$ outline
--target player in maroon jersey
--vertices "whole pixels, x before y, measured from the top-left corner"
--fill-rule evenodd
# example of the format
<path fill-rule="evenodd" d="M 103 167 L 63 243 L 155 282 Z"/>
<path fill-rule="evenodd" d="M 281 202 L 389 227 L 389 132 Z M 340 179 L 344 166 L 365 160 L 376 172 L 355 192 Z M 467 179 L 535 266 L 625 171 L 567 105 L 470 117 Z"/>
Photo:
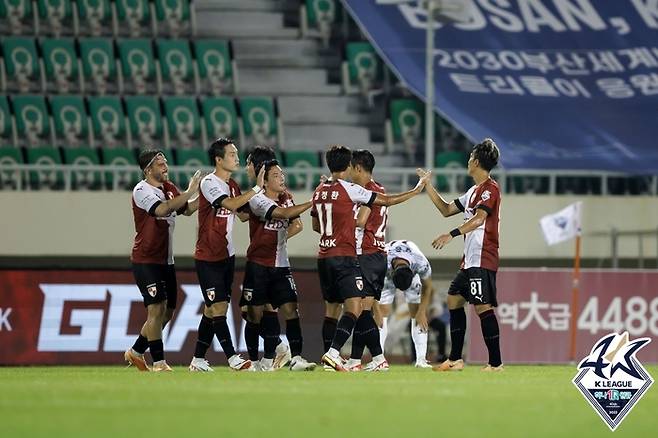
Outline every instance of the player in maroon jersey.
<path fill-rule="evenodd" d="M 474 146 L 468 162 L 468 173 L 474 180 L 475 184 L 465 194 L 448 204 L 430 184 L 428 188 L 428 194 L 435 205 L 445 218 L 460 213 L 464 212 L 464 223 L 448 233 L 439 236 L 431 243 L 435 249 L 440 249 L 455 237 L 464 235 L 465 248 L 460 270 L 449 287 L 448 305 L 450 313 L 450 328 L 452 345 L 449 359 L 434 368 L 439 371 L 450 371 L 463 369 L 462 351 L 466 326 L 465 303 L 473 304 L 480 318 L 483 337 L 489 353 L 489 360 L 483 371 L 503 371 L 499 342 L 499 328 L 494 309 L 497 305 L 496 288 L 496 274 L 499 264 L 499 218 L 501 199 L 499 186 L 490 176 L 491 170 L 497 165 L 500 153 L 493 140 L 486 139 Z"/>
<path fill-rule="evenodd" d="M 212 371 L 205 360 L 205 354 L 214 334 L 220 343 L 228 359 L 229 366 L 235 370 L 245 370 L 251 368 L 251 362 L 236 354 L 227 323 L 226 316 L 230 300 L 235 264 L 235 251 L 233 243 L 232 232 L 236 212 L 254 196 L 262 191 L 263 179 L 263 170 L 258 174 L 257 185 L 242 195 L 237 183 L 230 177 L 240 166 L 237 148 L 232 140 L 221 138 L 214 141 L 208 150 L 210 162 L 214 164 L 215 171 L 202 179 L 200 186 L 198 225 L 198 235 L 195 252 L 195 264 L 205 304 L 195 353 L 190 366 L 190 371 Z"/>
<path fill-rule="evenodd" d="M 364 296 L 364 285 L 356 253 L 356 240 L 355 236 L 357 211 L 360 205 L 380 205 L 390 206 L 406 201 L 422 191 L 431 174 L 425 173 L 414 189 L 401 194 L 389 195 L 373 192 L 358 185 L 346 181 L 351 175 L 351 150 L 344 146 L 334 145 L 326 152 L 326 161 L 331 173 L 331 178 L 317 187 L 313 196 L 313 229 L 320 234 L 318 261 L 318 270 L 322 292 L 326 307 L 325 319 L 323 325 L 323 337 L 326 352 L 322 358 L 323 363 L 338 371 L 346 371 L 339 353 L 340 349 L 348 339 L 361 312 L 361 301 Z M 344 311 L 343 316 L 337 321 L 342 306 Z"/>
<path fill-rule="evenodd" d="M 198 209 L 198 198 L 191 199 L 198 191 L 201 174 L 198 170 L 190 180 L 186 191 L 180 194 L 176 186 L 169 181 L 167 161 L 162 150 L 145 150 L 140 153 L 138 161 L 145 178 L 134 187 L 132 198 L 132 207 L 136 232 L 131 257 L 133 271 L 136 283 L 143 297 L 147 312 L 147 318 L 133 347 L 125 352 L 124 357 L 127 362 L 142 371 L 149 371 L 143 355 L 149 348 L 153 361 L 153 371 L 172 371 L 164 359 L 164 350 L 162 340 L 162 328 L 171 318 L 176 307 L 177 284 L 174 266 L 173 249 L 173 233 L 177 214 L 190 215 Z"/>

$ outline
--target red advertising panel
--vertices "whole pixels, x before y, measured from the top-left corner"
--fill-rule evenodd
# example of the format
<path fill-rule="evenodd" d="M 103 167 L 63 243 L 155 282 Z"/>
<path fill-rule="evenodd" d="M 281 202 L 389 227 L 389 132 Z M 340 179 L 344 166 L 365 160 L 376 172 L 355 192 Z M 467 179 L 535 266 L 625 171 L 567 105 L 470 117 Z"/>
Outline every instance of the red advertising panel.
<path fill-rule="evenodd" d="M 501 350 L 504 363 L 557 363 L 570 361 L 570 327 L 572 292 L 572 272 L 568 270 L 544 270 L 504 269 L 497 273 L 497 289 L 499 305 L 497 312 L 500 329 Z M 579 298 L 575 315 L 577 323 L 576 356 L 577 361 L 586 356 L 597 340 L 607 333 L 627 331 L 631 338 L 648 337 L 654 341 L 639 352 L 637 357 L 644 362 L 658 362 L 658 271 L 620 270 L 583 270 L 580 277 Z M 468 359 L 475 362 L 486 362 L 488 357 L 481 333 L 479 320 L 475 312 L 470 312 Z"/>
<path fill-rule="evenodd" d="M 108 364 L 122 362 L 124 351 L 132 345 L 147 315 L 141 297 L 130 271 L 70 271 L 0 270 L 0 365 L 37 364 Z M 193 354 L 199 321 L 202 313 L 203 299 L 194 272 L 179 271 L 177 276 L 179 285 L 177 309 L 173 319 L 165 329 L 164 341 L 167 361 L 173 364 L 184 364 L 189 362 Z M 321 327 L 324 314 L 316 272 L 300 272 L 294 274 L 299 295 L 301 320 L 304 337 L 304 354 L 310 359 L 319 359 L 322 350 Z M 235 347 L 239 351 L 247 351 L 242 334 L 243 325 L 237 305 L 243 273 L 236 272 L 233 295 L 234 299 L 228 317 Z M 207 356 L 212 363 L 223 362 L 224 356 L 216 339 Z M 281 329 L 285 334 L 285 321 Z"/>

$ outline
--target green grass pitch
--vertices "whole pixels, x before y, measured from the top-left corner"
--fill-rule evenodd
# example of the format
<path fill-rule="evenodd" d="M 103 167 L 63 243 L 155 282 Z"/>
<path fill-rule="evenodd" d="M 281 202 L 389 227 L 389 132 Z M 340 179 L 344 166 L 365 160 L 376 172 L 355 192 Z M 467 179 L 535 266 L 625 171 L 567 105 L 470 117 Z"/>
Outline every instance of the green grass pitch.
<path fill-rule="evenodd" d="M 384 373 L 329 373 L 319 369 L 314 372 L 294 373 L 285 369 L 272 373 L 233 372 L 220 365 L 214 373 L 190 373 L 183 367 L 175 367 L 174 373 L 143 373 L 119 367 L 0 367 L 0 437 L 119 437 L 134 436 L 142 438 L 171 436 L 202 437 L 298 437 L 342 436 L 383 437 L 606 437 L 655 437 L 658 429 L 658 385 L 654 385 L 613 434 L 570 382 L 576 371 L 574 366 L 508 366 L 504 373 L 482 373 L 474 364 L 462 372 L 440 373 L 399 365 Z M 658 366 L 647 366 L 651 376 L 658 376 Z"/>

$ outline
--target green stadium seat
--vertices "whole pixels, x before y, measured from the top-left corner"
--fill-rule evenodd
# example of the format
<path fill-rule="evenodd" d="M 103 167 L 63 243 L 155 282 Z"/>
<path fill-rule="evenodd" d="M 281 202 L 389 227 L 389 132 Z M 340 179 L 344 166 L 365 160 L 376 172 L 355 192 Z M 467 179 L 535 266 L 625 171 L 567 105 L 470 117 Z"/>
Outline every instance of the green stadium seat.
<path fill-rule="evenodd" d="M 7 97 L 3 95 L 0 95 L 0 148 L 15 145 L 15 138 L 14 123 L 10 109 Z"/>
<path fill-rule="evenodd" d="M 105 183 L 108 188 L 114 189 L 118 188 L 131 189 L 141 180 L 143 176 L 141 171 L 139 170 L 137 160 L 133 149 L 115 149 L 101 148 L 102 163 L 106 166 L 128 166 L 137 167 L 136 171 L 121 171 L 117 173 L 115 179 L 115 171 L 109 171 L 105 172 Z"/>
<path fill-rule="evenodd" d="M 151 40 L 144 39 L 118 40 L 119 57 L 121 62 L 121 69 L 124 80 L 124 89 L 131 93 L 140 94 L 156 94 L 160 92 L 161 86 L 160 87 L 159 73 L 156 68 Z"/>
<path fill-rule="evenodd" d="M 77 35 L 77 11 L 73 10 L 72 4 L 71 0 L 36 0 L 39 18 L 39 28 L 38 33 L 41 35 L 51 35 L 57 37 L 64 35 Z"/>
<path fill-rule="evenodd" d="M 26 149 L 27 164 L 31 164 L 49 166 L 45 170 L 39 170 L 29 171 L 29 178 L 30 186 L 35 189 L 49 188 L 54 189 L 62 188 L 64 184 L 64 176 L 62 170 L 56 170 L 62 162 L 59 149 L 51 147 L 39 147 Z"/>
<path fill-rule="evenodd" d="M 360 92 L 365 96 L 372 90 L 382 86 L 383 76 L 383 69 L 382 62 L 372 46 L 369 42 L 351 42 L 346 45 L 345 52 L 346 60 L 342 65 L 342 81 L 345 94 L 354 94 Z"/>
<path fill-rule="evenodd" d="M 50 120 L 45 99 L 42 95 L 18 95 L 12 99 L 17 130 L 18 146 L 36 147 L 45 146 L 52 146 L 54 142 L 51 132 Z"/>
<path fill-rule="evenodd" d="M 325 47 L 328 47 L 332 32 L 332 27 L 340 15 L 339 3 L 335 0 L 305 0 L 300 9 L 300 23 L 302 36 L 320 37 Z"/>
<path fill-rule="evenodd" d="M 85 92 L 88 94 L 105 95 L 109 92 L 119 94 L 117 71 L 118 73 L 117 62 L 114 56 L 114 52 L 112 40 L 101 38 L 84 38 L 79 40 L 82 69 Z"/>
<path fill-rule="evenodd" d="M 217 96 L 230 92 L 237 93 L 237 69 L 234 61 L 232 60 L 230 47 L 228 42 L 223 40 L 196 40 L 193 44 L 194 51 L 201 83 L 200 85 L 203 90 L 209 90 L 212 95 Z"/>
<path fill-rule="evenodd" d="M 273 146 L 277 144 L 278 138 L 278 122 L 273 99 L 269 97 L 244 97 L 239 100 L 239 105 L 244 127 L 244 133 L 246 138 L 256 144 Z"/>
<path fill-rule="evenodd" d="M 32 8 L 32 0 L 0 0 L 0 35 L 21 35 L 34 34 L 36 29 L 35 25 L 36 19 L 35 15 L 36 10 Z"/>
<path fill-rule="evenodd" d="M 0 190 L 7 188 L 15 189 L 20 186 L 23 176 L 19 170 L 10 170 L 8 166 L 24 164 L 23 157 L 20 148 L 0 147 Z"/>
<path fill-rule="evenodd" d="M 116 12 L 116 17 L 114 34 L 118 36 L 128 36 L 134 38 L 154 35 L 153 24 L 148 0 L 115 0 Z"/>
<path fill-rule="evenodd" d="M 176 149 L 176 166 L 184 166 L 194 168 L 194 170 L 179 172 L 176 178 L 181 188 L 186 189 L 191 177 L 197 169 L 210 166 L 207 150 L 203 149 Z"/>
<path fill-rule="evenodd" d="M 47 91 L 65 94 L 84 91 L 80 75 L 80 63 L 77 57 L 73 39 L 67 38 L 55 39 L 57 38 L 49 38 L 41 40 L 41 47 L 47 83 Z"/>
<path fill-rule="evenodd" d="M 207 143 L 202 134 L 200 118 L 197 102 L 195 98 L 181 97 L 164 97 L 163 100 L 165 116 L 167 121 L 170 143 L 172 147 L 181 148 L 205 148 Z"/>
<path fill-rule="evenodd" d="M 408 99 L 395 99 L 390 102 L 388 109 L 389 113 L 386 122 L 386 144 L 388 153 L 393 152 L 395 145 L 403 144 L 406 152 L 410 155 L 414 153 L 418 145 L 422 144 L 424 132 L 424 118 L 425 116 L 424 105 L 420 100 L 410 98 Z"/>
<path fill-rule="evenodd" d="M 157 39 L 156 46 L 161 73 L 162 83 L 164 92 L 170 94 L 182 95 L 187 94 L 195 94 L 199 92 L 198 83 L 198 76 L 195 71 L 189 44 L 187 40 L 171 40 Z"/>
<path fill-rule="evenodd" d="M 89 107 L 89 113 L 92 121 L 93 141 L 93 146 L 104 148 L 130 148 L 130 140 L 126 124 L 125 116 L 120 98 L 116 96 L 109 96 L 107 97 L 91 97 L 88 99 Z"/>
<path fill-rule="evenodd" d="M 2 40 L 2 51 L 5 64 L 6 74 L 6 82 L 5 86 L 7 91 L 24 93 L 35 92 L 42 92 L 45 85 L 45 81 L 41 68 L 34 38 L 16 37 L 9 37 Z"/>
<path fill-rule="evenodd" d="M 113 29 L 112 10 L 110 4 L 110 0 L 76 0 L 77 10 L 79 21 L 78 35 L 85 36 L 91 36 L 98 37 L 103 35 L 110 36 L 113 34 Z"/>
<path fill-rule="evenodd" d="M 159 148 L 163 148 L 165 145 L 163 134 L 163 124 L 159 100 L 151 96 L 134 96 L 125 98 L 127 116 L 133 142 L 131 147 L 137 147 L 142 148 L 146 147 Z"/>
<path fill-rule="evenodd" d="M 85 166 L 99 165 L 100 163 L 96 149 L 83 149 L 63 148 L 64 164 L 80 167 L 72 172 L 72 176 L 71 185 L 73 189 L 87 188 L 88 189 L 96 189 L 100 187 L 101 181 L 101 172 L 93 170 L 85 169 Z"/>
<path fill-rule="evenodd" d="M 91 130 L 88 123 L 90 123 L 82 96 L 55 96 L 50 98 L 50 102 L 57 146 L 62 146 L 65 148 L 70 148 L 91 147 L 92 141 L 90 136 Z"/>
<path fill-rule="evenodd" d="M 240 145 L 244 145 L 241 123 L 238 117 L 235 101 L 231 98 L 223 97 L 215 97 L 213 98 L 204 98 L 201 103 L 207 139 L 207 143 L 213 140 L 221 137 L 238 139 Z"/>
<path fill-rule="evenodd" d="M 175 38 L 182 36 L 193 36 L 194 32 L 193 23 L 193 13 L 191 13 L 190 0 L 155 0 L 155 25 L 158 34 Z"/>
<path fill-rule="evenodd" d="M 285 166 L 288 168 L 320 168 L 320 158 L 318 152 L 308 151 L 285 151 Z M 319 182 L 319 177 L 312 179 L 309 183 L 307 175 L 288 173 L 287 176 L 287 183 L 289 188 L 298 189 L 309 187 L 311 189 L 315 187 Z"/>
<path fill-rule="evenodd" d="M 466 169 L 469 157 L 468 153 L 460 151 L 449 151 L 445 152 L 440 152 L 436 154 L 435 164 L 437 168 L 458 169 Z M 463 190 L 466 183 L 466 176 L 460 176 L 455 179 L 455 185 L 451 184 L 452 178 L 441 174 L 439 169 L 436 181 L 437 189 L 441 191 L 459 192 Z"/>

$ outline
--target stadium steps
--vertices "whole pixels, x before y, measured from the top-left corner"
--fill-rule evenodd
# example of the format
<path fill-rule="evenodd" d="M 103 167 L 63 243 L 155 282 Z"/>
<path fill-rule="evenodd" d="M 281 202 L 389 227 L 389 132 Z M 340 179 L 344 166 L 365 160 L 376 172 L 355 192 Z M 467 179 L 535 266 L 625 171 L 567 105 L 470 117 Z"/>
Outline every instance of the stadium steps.
<path fill-rule="evenodd" d="M 321 123 L 358 126 L 363 125 L 376 125 L 382 122 L 368 112 L 363 112 L 363 104 L 361 99 L 355 96 L 283 96 L 278 99 L 278 108 L 284 123 L 289 124 Z"/>
<path fill-rule="evenodd" d="M 286 150 L 308 150 L 325 151 L 328 144 L 344 144 L 353 147 L 366 147 L 370 148 L 370 135 L 368 127 L 325 124 L 315 124 L 293 125 L 284 123 L 284 129 L 286 137 Z M 373 154 L 383 152 L 383 144 L 381 150 L 372 150 Z"/>
<path fill-rule="evenodd" d="M 291 12 L 297 12 L 299 9 L 299 1 L 295 0 L 195 0 L 196 9 L 206 11 L 210 10 L 229 11 L 252 11 Z"/>
<path fill-rule="evenodd" d="M 339 55 L 322 49 L 319 41 L 298 39 L 290 40 L 248 39 L 237 39 L 232 43 L 236 61 L 240 67 L 282 67 L 305 68 L 326 68 L 339 69 L 342 61 Z"/>
<path fill-rule="evenodd" d="M 293 39 L 298 37 L 300 31 L 295 28 L 288 28 L 284 26 L 284 14 L 279 12 L 255 11 L 222 11 L 214 9 L 197 11 L 197 37 L 212 37 L 236 39 L 241 38 Z"/>
<path fill-rule="evenodd" d="M 327 71 L 324 69 L 308 69 L 272 68 L 240 68 L 240 74 L 241 94 L 276 95 L 280 96 L 294 94 L 298 95 L 302 94 L 309 95 L 339 95 L 341 91 L 340 85 L 327 84 Z"/>

